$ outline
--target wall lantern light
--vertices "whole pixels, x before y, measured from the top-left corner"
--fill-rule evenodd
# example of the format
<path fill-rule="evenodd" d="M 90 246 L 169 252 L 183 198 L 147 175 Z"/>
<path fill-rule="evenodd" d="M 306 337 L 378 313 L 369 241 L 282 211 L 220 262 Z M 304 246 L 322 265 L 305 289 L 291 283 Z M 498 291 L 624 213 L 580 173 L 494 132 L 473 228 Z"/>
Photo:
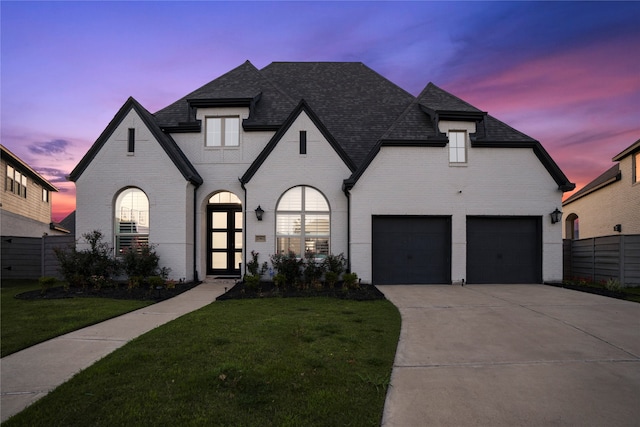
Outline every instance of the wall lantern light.
<path fill-rule="evenodd" d="M 563 214 L 557 207 L 551 214 L 550 212 L 551 222 L 553 224 L 560 222 Z"/>
<path fill-rule="evenodd" d="M 613 229 L 617 232 L 621 232 L 622 228 L 621 224 L 616 224 Z"/>
<path fill-rule="evenodd" d="M 258 221 L 262 221 L 263 217 L 264 211 L 261 207 L 260 204 L 255 210 L 256 216 Z"/>

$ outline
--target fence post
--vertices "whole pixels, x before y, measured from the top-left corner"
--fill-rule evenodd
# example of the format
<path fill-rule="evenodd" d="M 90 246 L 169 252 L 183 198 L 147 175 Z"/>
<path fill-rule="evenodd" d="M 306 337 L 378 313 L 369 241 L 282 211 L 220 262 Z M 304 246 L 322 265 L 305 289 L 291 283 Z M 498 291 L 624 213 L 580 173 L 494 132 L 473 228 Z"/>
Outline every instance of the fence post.
<path fill-rule="evenodd" d="M 619 238 L 619 281 L 622 286 L 624 286 L 626 282 L 625 273 L 625 235 L 620 235 Z"/>

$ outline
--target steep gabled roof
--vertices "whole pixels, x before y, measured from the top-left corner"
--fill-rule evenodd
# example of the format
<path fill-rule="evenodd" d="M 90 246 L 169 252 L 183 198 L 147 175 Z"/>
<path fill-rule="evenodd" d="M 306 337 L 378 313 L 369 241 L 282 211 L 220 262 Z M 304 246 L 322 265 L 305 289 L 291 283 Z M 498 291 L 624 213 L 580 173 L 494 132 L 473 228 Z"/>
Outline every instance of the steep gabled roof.
<path fill-rule="evenodd" d="M 131 96 L 120 109 L 103 132 L 89 150 L 70 174 L 67 178 L 72 181 L 76 181 L 92 161 L 125 117 L 132 109 L 136 112 L 184 177 L 188 181 L 197 186 L 203 183 L 203 179 L 171 137 L 163 132 L 158 125 L 154 116 L 143 107 Z"/>
<path fill-rule="evenodd" d="M 239 180 L 243 185 L 249 182 L 253 176 L 275 148 L 281 139 L 300 114 L 304 111 L 327 140 L 329 143 L 351 171 L 355 170 L 355 166 L 351 160 L 347 155 L 342 148 L 328 131 L 324 125 L 313 111 L 304 100 L 301 100 L 297 107 L 291 113 L 285 122 L 270 140 L 262 151 Z"/>

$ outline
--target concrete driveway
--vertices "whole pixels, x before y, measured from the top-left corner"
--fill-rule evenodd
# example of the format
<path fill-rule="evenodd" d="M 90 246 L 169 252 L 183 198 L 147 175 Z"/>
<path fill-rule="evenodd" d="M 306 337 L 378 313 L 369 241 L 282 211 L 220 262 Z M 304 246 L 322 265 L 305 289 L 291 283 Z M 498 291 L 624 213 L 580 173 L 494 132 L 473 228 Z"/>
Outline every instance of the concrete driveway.
<path fill-rule="evenodd" d="M 377 287 L 401 310 L 402 328 L 382 423 L 384 427 L 444 426 L 640 426 L 640 304 L 542 285 L 403 286 Z"/>

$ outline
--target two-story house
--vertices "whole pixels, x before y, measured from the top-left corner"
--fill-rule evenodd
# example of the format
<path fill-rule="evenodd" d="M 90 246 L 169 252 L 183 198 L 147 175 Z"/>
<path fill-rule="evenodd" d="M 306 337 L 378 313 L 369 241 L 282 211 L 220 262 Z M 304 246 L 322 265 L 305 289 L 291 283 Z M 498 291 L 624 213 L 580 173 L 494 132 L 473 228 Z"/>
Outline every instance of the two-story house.
<path fill-rule="evenodd" d="M 562 224 L 553 223 L 549 214 L 560 206 L 563 192 L 574 188 L 539 142 L 430 83 L 417 98 L 361 63 L 273 63 L 259 70 L 248 61 L 153 114 L 132 98 L 128 99 L 69 177 L 77 187 L 76 236 L 98 228 L 111 237 L 116 253 L 136 243 L 154 244 L 163 264 L 172 269 L 172 276 L 189 278 L 243 274 L 250 251 L 258 251 L 263 262 L 273 253 L 312 254 L 317 257 L 344 252 L 350 267 L 364 282 L 425 284 L 434 283 L 534 283 L 562 279 Z"/>
<path fill-rule="evenodd" d="M 580 239 L 620 234 L 640 234 L 640 139 L 612 158 L 614 165 L 568 198 L 563 203 L 563 209 L 565 213 L 564 230 L 563 235 L 568 239 Z"/>
<path fill-rule="evenodd" d="M 1 170 L 4 176 L 3 191 L 0 191 L 0 210 L 2 217 L 0 223 L 1 230 L 0 235 L 5 236 L 32 237 L 41 237 L 45 234 L 56 234 L 67 230 L 62 230 L 51 222 L 51 196 L 53 192 L 58 192 L 57 188 L 4 146 L 0 145 Z"/>

